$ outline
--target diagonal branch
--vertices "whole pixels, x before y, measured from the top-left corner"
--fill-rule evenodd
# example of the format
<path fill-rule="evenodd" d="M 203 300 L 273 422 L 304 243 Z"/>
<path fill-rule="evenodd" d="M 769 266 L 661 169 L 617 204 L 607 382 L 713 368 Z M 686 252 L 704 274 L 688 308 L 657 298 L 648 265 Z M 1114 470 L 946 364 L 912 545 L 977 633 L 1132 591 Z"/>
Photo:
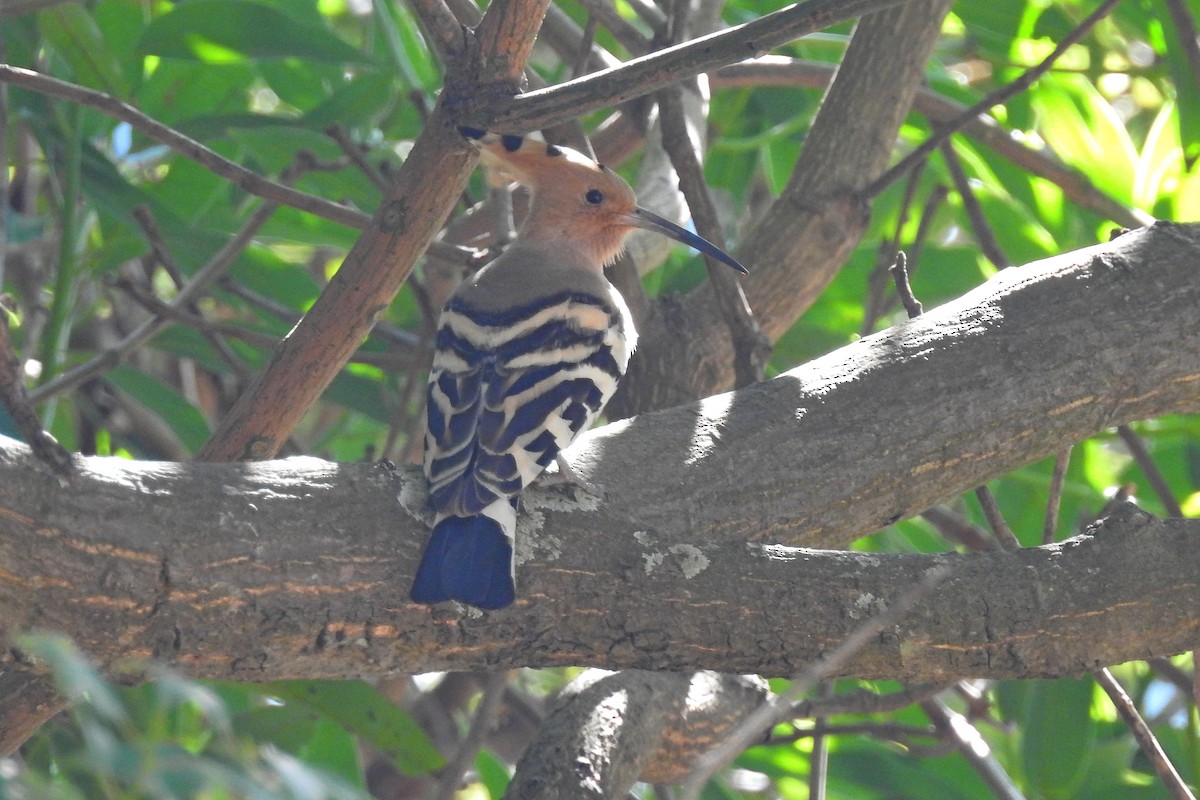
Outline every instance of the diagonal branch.
<path fill-rule="evenodd" d="M 754 317 L 770 340 L 777 340 L 835 277 L 864 232 L 869 211 L 856 193 L 885 167 L 900 126 L 925 75 L 926 62 L 940 34 L 941 21 L 950 6 L 948 0 L 913 0 L 863 18 L 856 28 L 846 54 L 825 97 L 787 187 L 734 253 L 753 273 L 741 283 Z M 733 380 L 733 347 L 713 290 L 707 284 L 689 293 L 677 307 L 678 316 L 689 323 L 683 335 L 649 338 L 632 359 L 625 383 L 631 396 L 640 385 L 654 386 L 660 395 L 651 398 L 618 396 L 609 408 L 622 415 L 687 402 L 728 386 Z"/>
<path fill-rule="evenodd" d="M 894 181 L 905 174 L 924 159 L 960 128 L 995 106 L 1000 105 L 1027 89 L 1051 68 L 1065 52 L 1091 30 L 1094 25 L 1109 14 L 1120 0 L 1106 0 L 1057 43 L 1053 51 L 1038 64 L 1022 73 L 1018 78 L 991 93 L 963 112 L 956 118 L 940 127 L 919 146 L 862 190 L 866 197 L 874 197 Z"/>
<path fill-rule="evenodd" d="M 766 53 L 779 46 L 832 25 L 899 4 L 905 0 L 808 0 L 766 15 L 750 22 L 633 59 L 620 66 L 604 70 L 545 89 L 524 93 L 489 110 L 481 107 L 478 119 L 495 129 L 520 133 L 551 126 L 601 108 L 616 106 L 666 87 L 684 78 Z"/>
<path fill-rule="evenodd" d="M 263 459 L 275 455 L 299 421 L 353 354 L 379 315 L 399 291 L 419 256 L 424 252 L 458 200 L 476 155 L 457 135 L 453 107 L 457 92 L 451 88 L 486 72 L 493 84 L 514 84 L 522 72 L 548 0 L 535 0 L 523 3 L 500 3 L 491 5 L 477 29 L 478 44 L 447 77 L 447 88 L 374 217 L 307 315 L 282 342 L 264 371 L 259 374 L 221 423 L 197 457 L 214 461 Z"/>
<path fill-rule="evenodd" d="M 369 217 L 360 211 L 294 189 L 284 184 L 267 179 L 218 154 L 199 142 L 144 114 L 132 106 L 112 96 L 16 66 L 0 63 L 0 82 L 22 87 L 38 93 L 90 107 L 127 124 L 150 139 L 161 143 L 250 193 L 279 204 L 291 206 L 356 229 L 364 227 Z"/>
<path fill-rule="evenodd" d="M 1155 220 L 1143 211 L 1125 206 L 1096 187 L 1085 175 L 1066 165 L 1047 151 L 1034 148 L 986 114 L 981 114 L 968 122 L 962 123 L 960 131 L 1024 170 L 1048 180 L 1058 186 L 1070 201 L 1126 227 L 1141 227 Z M 714 89 L 754 86 L 799 86 L 822 88 L 829 84 L 837 69 L 837 65 L 775 56 L 768 56 L 726 67 L 709 77 Z M 920 86 L 914 98 L 913 109 L 935 124 L 947 124 L 959 118 L 968 106 L 940 94 L 927 86 Z"/>

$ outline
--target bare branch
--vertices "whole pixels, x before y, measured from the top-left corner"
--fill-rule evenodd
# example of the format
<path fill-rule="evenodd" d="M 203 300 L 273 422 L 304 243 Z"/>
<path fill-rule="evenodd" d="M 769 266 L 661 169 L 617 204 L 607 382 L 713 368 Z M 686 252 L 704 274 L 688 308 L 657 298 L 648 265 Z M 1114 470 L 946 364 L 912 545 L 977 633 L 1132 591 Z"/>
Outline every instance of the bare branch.
<path fill-rule="evenodd" d="M 30 400 L 35 404 L 72 389 L 114 367 L 125 359 L 129 354 L 143 345 L 170 323 L 167 317 L 156 317 L 145 321 L 116 344 L 87 361 L 63 372 L 30 393 Z M 231 267 L 278 207 L 275 202 L 266 202 L 254 211 L 238 233 L 218 251 L 208 263 L 193 275 L 191 279 L 177 294 L 170 304 L 174 309 L 183 310 L 199 298 Z"/>
<path fill-rule="evenodd" d="M 1057 185 L 1070 201 L 1126 227 L 1141 227 L 1152 223 L 1155 219 L 1144 212 L 1124 206 L 1095 187 L 1085 175 L 1066 166 L 1049 152 L 1032 148 L 984 112 L 961 126 L 961 131 L 1021 168 Z M 836 71 L 836 65 L 775 56 L 768 56 L 723 68 L 709 77 L 714 88 L 734 87 L 752 85 L 763 86 L 782 85 L 821 88 L 827 85 Z M 935 123 L 946 124 L 961 117 L 968 106 L 943 96 L 926 86 L 918 87 L 912 108 Z"/>
<path fill-rule="evenodd" d="M 873 197 L 925 158 L 961 127 L 994 106 L 999 105 L 1027 89 L 1040 77 L 1047 72 L 1069 47 L 1078 42 L 1098 22 L 1110 13 L 1120 0 L 1106 0 L 1059 41 L 1053 51 L 1037 65 L 1027 70 L 1016 79 L 986 96 L 955 119 L 937 129 L 928 139 L 898 162 L 863 190 L 866 197 Z"/>
<path fill-rule="evenodd" d="M 807 0 L 741 25 L 633 59 L 618 67 L 604 70 L 545 89 L 522 94 L 488 114 L 481 114 L 479 120 L 497 129 L 519 133 L 547 127 L 601 108 L 615 106 L 663 88 L 684 78 L 765 53 L 783 44 L 829 26 L 895 5 L 901 0 Z"/>
<path fill-rule="evenodd" d="M 364 228 L 369 220 L 368 216 L 359 211 L 294 189 L 282 183 L 269 180 L 221 156 L 198 142 L 159 122 L 112 96 L 15 66 L 0 63 L 0 81 L 93 108 L 130 126 L 147 137 L 163 144 L 250 193 L 279 204 L 291 206 L 356 229 Z"/>
<path fill-rule="evenodd" d="M 1093 673 L 1096 680 L 1109 696 L 1120 716 L 1132 732 L 1145 756 L 1174 800 L 1195 800 L 1195 796 L 1186 785 L 1154 735 L 1137 710 L 1132 700 L 1108 669 L 1100 669 Z"/>

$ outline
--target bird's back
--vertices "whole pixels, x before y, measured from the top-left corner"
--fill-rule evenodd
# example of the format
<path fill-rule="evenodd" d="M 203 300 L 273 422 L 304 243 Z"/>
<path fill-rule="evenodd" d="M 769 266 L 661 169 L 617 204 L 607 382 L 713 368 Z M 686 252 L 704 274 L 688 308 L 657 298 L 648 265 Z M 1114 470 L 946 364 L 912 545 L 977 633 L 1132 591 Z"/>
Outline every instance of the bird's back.
<path fill-rule="evenodd" d="M 597 270 L 569 263 L 570 255 L 554 248 L 518 244 L 463 285 L 446 306 L 439 323 L 437 350 L 429 381 L 429 429 L 427 434 L 425 468 L 431 487 L 431 506 L 438 512 L 475 515 L 494 500 L 515 496 L 594 420 L 616 388 L 637 339 L 622 298 Z"/>

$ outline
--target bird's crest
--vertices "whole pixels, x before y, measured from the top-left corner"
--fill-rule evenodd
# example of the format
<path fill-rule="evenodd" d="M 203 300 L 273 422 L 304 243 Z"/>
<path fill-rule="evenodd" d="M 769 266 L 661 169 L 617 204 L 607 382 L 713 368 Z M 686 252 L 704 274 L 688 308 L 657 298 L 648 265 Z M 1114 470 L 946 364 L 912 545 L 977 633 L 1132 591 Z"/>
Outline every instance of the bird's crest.
<path fill-rule="evenodd" d="M 514 180 L 532 190 L 533 202 L 520 236 L 528 241 L 566 241 L 595 268 L 600 269 L 619 253 L 628 234 L 635 228 L 651 230 L 675 239 L 717 259 L 743 274 L 749 271 L 716 245 L 664 218 L 637 206 L 633 190 L 620 175 L 573 149 L 551 144 L 533 137 L 493 133 L 470 127 L 460 127 L 459 132 L 479 147 L 482 162 L 494 187 Z"/>
<path fill-rule="evenodd" d="M 613 175 L 609 170 L 576 150 L 548 143 L 536 135 L 499 134 L 468 127 L 459 127 L 460 133 L 479 148 L 482 163 L 491 186 L 499 186 L 509 182 L 517 182 L 535 189 L 540 185 L 563 175 L 595 173 Z"/>

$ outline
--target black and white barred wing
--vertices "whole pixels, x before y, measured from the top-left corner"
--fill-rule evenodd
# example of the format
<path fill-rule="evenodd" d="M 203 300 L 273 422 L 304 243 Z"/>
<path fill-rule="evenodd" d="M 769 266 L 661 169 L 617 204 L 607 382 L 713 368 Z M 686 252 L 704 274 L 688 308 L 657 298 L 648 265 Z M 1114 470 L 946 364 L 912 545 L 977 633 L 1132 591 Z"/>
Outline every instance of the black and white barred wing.
<path fill-rule="evenodd" d="M 497 499 L 512 499 L 592 423 L 614 391 L 627 363 L 630 349 L 621 311 L 608 300 L 581 293 L 563 293 L 524 307 L 489 313 L 455 301 L 443 312 L 430 384 L 425 467 L 431 490 L 430 505 L 439 512 L 462 515 L 477 514 Z"/>

